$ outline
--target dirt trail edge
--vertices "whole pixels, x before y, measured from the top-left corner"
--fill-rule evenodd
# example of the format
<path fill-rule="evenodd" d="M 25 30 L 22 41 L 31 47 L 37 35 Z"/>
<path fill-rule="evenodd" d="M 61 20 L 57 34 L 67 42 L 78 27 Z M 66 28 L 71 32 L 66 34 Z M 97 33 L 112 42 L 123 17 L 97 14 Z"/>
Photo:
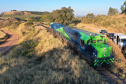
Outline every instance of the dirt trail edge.
<path fill-rule="evenodd" d="M 18 36 L 12 32 L 11 32 L 7 30 L 1 30 L 5 33 L 8 34 L 9 37 L 8 38 L 4 43 L 0 44 L 0 50 L 1 54 L 3 54 L 15 45 L 18 40 Z"/>

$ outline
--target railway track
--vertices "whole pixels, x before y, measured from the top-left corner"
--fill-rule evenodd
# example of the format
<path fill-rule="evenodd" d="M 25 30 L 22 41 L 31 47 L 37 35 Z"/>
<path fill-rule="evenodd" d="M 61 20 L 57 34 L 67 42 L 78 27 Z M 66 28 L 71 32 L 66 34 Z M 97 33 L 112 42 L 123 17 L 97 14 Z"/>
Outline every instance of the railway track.
<path fill-rule="evenodd" d="M 79 50 L 77 50 L 79 52 L 79 54 L 81 54 L 81 58 L 85 59 L 87 61 L 87 63 L 89 63 L 90 66 L 93 67 L 94 69 L 100 72 L 100 74 L 104 75 L 106 79 L 107 79 L 110 84 L 126 84 L 126 82 L 123 81 L 123 80 L 118 77 L 116 74 L 113 73 L 104 67 L 98 67 L 96 68 L 96 67 L 95 68 L 92 66 L 90 65 L 90 59 L 87 56 L 84 56 L 81 52 L 79 52 Z M 60 36 L 60 34 L 54 32 L 54 30 L 52 30 L 50 27 L 44 25 L 40 25 L 44 27 L 47 29 L 47 32 L 49 32 L 54 35 L 54 37 L 62 38 L 63 41 L 65 41 L 65 42 L 72 44 L 72 42 L 70 42 L 65 39 L 63 37 Z M 73 45 L 72 47 L 74 47 Z M 60 37 L 59 36 L 60 36 Z"/>
<path fill-rule="evenodd" d="M 121 80 L 118 76 L 111 72 L 107 70 L 101 71 L 103 70 L 99 71 L 99 72 L 105 76 L 109 83 L 114 84 L 126 84 L 123 80 Z"/>

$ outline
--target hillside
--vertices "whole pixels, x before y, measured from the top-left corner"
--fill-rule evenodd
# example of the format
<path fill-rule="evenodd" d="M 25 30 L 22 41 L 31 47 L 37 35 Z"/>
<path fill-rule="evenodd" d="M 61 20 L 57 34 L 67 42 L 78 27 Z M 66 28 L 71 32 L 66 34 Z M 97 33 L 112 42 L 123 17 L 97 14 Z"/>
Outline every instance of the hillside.
<path fill-rule="evenodd" d="M 4 15 L 34 15 L 30 13 L 31 12 L 21 11 L 11 11 L 9 12 L 5 12 L 1 14 Z"/>
<path fill-rule="evenodd" d="M 103 28 L 107 30 L 110 30 L 110 32 L 118 32 L 126 34 L 126 19 L 125 15 L 122 14 L 117 16 L 116 15 L 114 16 L 106 16 L 100 15 L 96 16 L 93 18 L 84 18 L 82 19 L 82 23 L 87 24 L 92 24 L 96 26 L 97 26 L 97 27 L 102 29 Z"/>
<path fill-rule="evenodd" d="M 46 12 L 33 11 L 11 11 L 9 12 L 5 12 L 0 15 L 6 16 L 7 15 L 36 15 L 49 14 L 49 12 L 45 11 Z"/>
<path fill-rule="evenodd" d="M 44 14 L 48 14 L 50 13 L 45 11 L 45 12 L 34 11 L 26 11 L 28 12 L 35 15 L 40 15 Z"/>
<path fill-rule="evenodd" d="M 121 14 L 116 17 L 121 18 L 122 18 L 126 17 L 126 14 L 124 13 L 122 14 Z"/>

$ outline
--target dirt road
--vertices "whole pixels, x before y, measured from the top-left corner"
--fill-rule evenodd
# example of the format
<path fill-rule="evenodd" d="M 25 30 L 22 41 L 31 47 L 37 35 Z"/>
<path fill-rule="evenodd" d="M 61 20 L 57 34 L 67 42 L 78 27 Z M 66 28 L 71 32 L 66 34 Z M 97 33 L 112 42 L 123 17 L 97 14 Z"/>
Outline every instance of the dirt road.
<path fill-rule="evenodd" d="M 3 30 L 3 32 L 7 33 L 9 36 L 9 37 L 4 43 L 0 44 L 0 50 L 1 54 L 3 54 L 11 48 L 12 48 L 12 45 L 13 47 L 18 40 L 18 36 L 15 34 L 7 30 Z"/>

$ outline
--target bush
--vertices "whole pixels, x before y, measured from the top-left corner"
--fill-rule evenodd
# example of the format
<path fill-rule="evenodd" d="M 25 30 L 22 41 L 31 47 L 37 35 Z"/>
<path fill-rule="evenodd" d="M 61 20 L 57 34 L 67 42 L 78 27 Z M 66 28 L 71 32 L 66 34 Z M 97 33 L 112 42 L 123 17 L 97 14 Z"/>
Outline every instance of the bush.
<path fill-rule="evenodd" d="M 75 23 L 72 23 L 67 26 L 74 27 L 75 25 Z"/>
<path fill-rule="evenodd" d="M 33 22 L 27 22 L 25 25 L 25 26 L 29 26 L 33 25 Z"/>
<path fill-rule="evenodd" d="M 111 25 L 111 22 L 109 21 L 104 21 L 102 24 L 102 26 L 107 27 Z"/>
<path fill-rule="evenodd" d="M 25 26 L 29 26 L 33 25 L 33 19 L 29 19 L 31 20 L 27 20 L 29 21 L 26 23 L 25 22 Z"/>
<path fill-rule="evenodd" d="M 94 18 L 95 17 L 93 13 L 90 13 L 86 15 L 86 18 Z"/>
<path fill-rule="evenodd" d="M 30 41 L 26 41 L 22 43 L 23 50 L 21 51 L 22 55 L 22 56 L 26 56 L 30 58 L 33 56 L 34 52 L 34 48 L 37 46 L 38 42 L 37 41 L 29 40 Z"/>
<path fill-rule="evenodd" d="M 73 18 L 72 21 L 72 23 L 76 24 L 75 25 L 81 22 L 81 18 Z"/>
<path fill-rule="evenodd" d="M 10 27 L 11 29 L 15 29 L 22 23 L 19 21 L 17 22 L 13 22 L 13 23 Z"/>
<path fill-rule="evenodd" d="M 32 22 L 37 22 L 41 21 L 41 17 L 32 17 L 30 18 L 34 21 Z"/>

